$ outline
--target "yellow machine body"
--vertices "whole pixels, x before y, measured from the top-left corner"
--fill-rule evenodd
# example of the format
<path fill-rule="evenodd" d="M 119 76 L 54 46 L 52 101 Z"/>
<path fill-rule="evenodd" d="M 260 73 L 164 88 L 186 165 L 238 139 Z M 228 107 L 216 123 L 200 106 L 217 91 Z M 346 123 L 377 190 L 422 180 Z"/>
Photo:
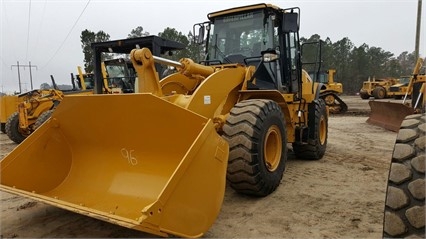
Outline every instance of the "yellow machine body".
<path fill-rule="evenodd" d="M 1 96 L 0 97 L 0 116 L 1 130 L 4 134 L 5 132 L 5 125 L 9 116 L 16 112 L 18 108 L 18 104 L 22 101 L 22 98 L 20 98 L 16 95 L 3 95 Z"/>
<path fill-rule="evenodd" d="M 319 83 L 313 82 L 305 71 L 301 71 L 298 91 L 291 92 L 275 89 L 250 89 L 249 84 L 255 85 L 259 79 L 255 77 L 256 67 L 236 63 L 209 65 L 198 64 L 187 58 L 171 63 L 166 59 L 155 56 L 146 48 L 132 50 L 130 57 L 137 74 L 138 81 L 136 93 L 126 94 L 106 94 L 64 97 L 49 119 L 0 162 L 1 190 L 31 198 L 59 207 L 123 226 L 162 236 L 200 237 L 210 228 L 220 211 L 224 195 L 230 149 L 228 141 L 222 135 L 231 111 L 237 103 L 251 99 L 267 100 L 280 109 L 284 129 L 280 133 L 278 126 L 274 125 L 267 129 L 265 142 L 259 147 L 265 147 L 261 156 L 274 158 L 287 152 L 280 144 L 294 143 L 307 133 L 308 124 L 318 123 L 320 129 L 309 133 L 319 137 L 319 142 L 325 151 L 328 112 L 325 104 L 321 115 L 317 115 L 314 101 L 319 100 Z M 178 72 L 170 75 L 160 81 L 153 62 L 176 65 Z M 258 4 L 214 13 L 210 17 L 242 11 L 271 9 L 271 5 Z M 259 166 L 268 167 L 267 172 L 273 172 L 278 165 L 273 159 Z M 308 121 L 313 111 L 318 121 Z M 279 15 L 284 13 L 273 7 Z"/>
<path fill-rule="evenodd" d="M 319 82 L 323 84 L 320 93 L 320 97 L 323 98 L 329 109 L 331 113 L 344 113 L 348 110 L 347 104 L 339 97 L 343 92 L 343 87 L 342 83 L 337 82 L 333 79 L 337 71 L 334 69 L 330 69 L 325 72 L 321 72 L 319 75 Z"/>

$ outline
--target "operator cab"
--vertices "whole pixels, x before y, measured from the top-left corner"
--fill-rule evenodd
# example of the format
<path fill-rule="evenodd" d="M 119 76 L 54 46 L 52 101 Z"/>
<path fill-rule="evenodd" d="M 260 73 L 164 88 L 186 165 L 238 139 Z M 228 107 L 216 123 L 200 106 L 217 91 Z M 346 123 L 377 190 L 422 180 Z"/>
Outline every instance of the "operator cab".
<path fill-rule="evenodd" d="M 104 61 L 106 73 L 107 73 L 107 78 L 109 87 L 114 88 L 120 88 L 123 93 L 133 93 L 135 88 L 135 83 L 136 73 L 130 60 L 122 58 L 117 59 L 109 60 Z"/>
<path fill-rule="evenodd" d="M 272 90 L 277 90 L 283 93 L 299 93 L 301 73 L 299 37 L 298 33 L 299 25 L 299 8 L 285 9 L 281 9 L 275 6 L 268 4 L 258 4 L 239 8 L 235 8 L 208 14 L 209 22 L 194 25 L 194 32 L 196 32 L 195 28 L 199 27 L 199 38 L 198 42 L 202 42 L 206 44 L 206 56 L 204 64 L 208 65 L 237 64 L 256 66 L 255 78 L 256 78 L 255 84 L 249 84 L 249 89 Z M 207 29 L 207 36 L 204 41 L 204 33 Z"/>

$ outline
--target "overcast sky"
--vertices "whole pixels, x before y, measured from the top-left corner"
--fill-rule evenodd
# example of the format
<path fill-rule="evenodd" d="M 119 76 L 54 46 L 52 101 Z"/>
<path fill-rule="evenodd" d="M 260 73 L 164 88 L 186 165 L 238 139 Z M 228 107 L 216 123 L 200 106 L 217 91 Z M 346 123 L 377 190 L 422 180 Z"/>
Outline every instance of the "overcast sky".
<path fill-rule="evenodd" d="M 9 92 L 19 90 L 18 73 L 17 62 L 22 65 L 33 65 L 31 72 L 34 90 L 45 82 L 50 83 L 50 75 L 54 76 L 58 84 L 70 84 L 70 72 L 76 73 L 78 65 L 83 66 L 83 56 L 80 39 L 81 32 L 86 29 L 96 32 L 102 30 L 109 34 L 111 40 L 126 38 L 132 29 L 141 26 L 152 35 L 156 35 L 167 27 L 173 28 L 187 35 L 195 23 L 206 21 L 208 13 L 228 8 L 259 3 L 259 1 L 205 0 L 130 0 L 0 0 L 1 50 L 1 68 L 0 91 Z M 334 42 L 347 36 L 357 47 L 365 43 L 392 52 L 396 56 L 405 51 L 413 52 L 415 47 L 417 0 L 288 0 L 267 2 L 283 8 L 301 7 L 301 21 L 300 34 L 304 37 L 309 37 L 314 34 L 319 34 L 324 40 L 327 36 Z M 420 54 L 425 58 L 426 48 L 425 29 L 426 25 L 425 8 L 426 3 L 423 3 L 422 13 Z M 31 90 L 29 67 L 20 69 L 22 91 Z"/>

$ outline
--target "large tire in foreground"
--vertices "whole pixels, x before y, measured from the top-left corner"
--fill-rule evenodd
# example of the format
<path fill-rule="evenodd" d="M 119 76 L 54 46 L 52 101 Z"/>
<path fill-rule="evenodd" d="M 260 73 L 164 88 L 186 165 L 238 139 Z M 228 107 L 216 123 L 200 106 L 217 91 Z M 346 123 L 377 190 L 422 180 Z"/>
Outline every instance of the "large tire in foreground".
<path fill-rule="evenodd" d="M 21 132 L 21 130 L 19 126 L 19 112 L 15 112 L 11 115 L 10 115 L 6 123 L 5 128 L 6 133 L 11 140 L 18 144 L 22 142 L 28 135 L 24 132 Z"/>
<path fill-rule="evenodd" d="M 425 180 L 426 146 L 426 114 L 408 115 L 401 125 L 395 144 L 389 173 L 384 216 L 383 237 L 393 238 L 414 237 L 425 238 Z"/>
<path fill-rule="evenodd" d="M 48 110 L 44 112 L 39 116 L 34 124 L 34 130 L 41 126 L 47 119 L 49 119 L 52 114 L 54 110 Z"/>
<path fill-rule="evenodd" d="M 254 99 L 240 102 L 234 106 L 223 128 L 224 133 L 224 137 L 229 143 L 230 149 L 227 172 L 227 179 L 230 186 L 238 192 L 258 196 L 265 196 L 270 194 L 277 188 L 281 181 L 285 168 L 287 157 L 287 139 L 284 116 L 279 105 L 275 102 L 271 100 Z"/>
<path fill-rule="evenodd" d="M 328 116 L 327 112 L 326 105 L 323 99 L 318 99 L 313 102 L 309 107 L 308 123 L 309 129 L 309 137 L 307 143 L 295 142 L 292 144 L 294 152 L 297 158 L 303 159 L 307 159 L 316 160 L 320 159 L 324 156 L 326 149 L 328 134 Z"/>

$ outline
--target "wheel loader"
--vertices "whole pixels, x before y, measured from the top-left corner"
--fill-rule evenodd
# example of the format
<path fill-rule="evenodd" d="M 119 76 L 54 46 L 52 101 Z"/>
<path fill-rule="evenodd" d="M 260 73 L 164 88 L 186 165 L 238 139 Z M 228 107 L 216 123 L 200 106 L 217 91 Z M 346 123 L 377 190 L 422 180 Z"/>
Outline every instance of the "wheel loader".
<path fill-rule="evenodd" d="M 138 77 L 137 93 L 121 94 L 100 94 L 65 97 L 50 118 L 0 162 L 1 190 L 33 199 L 58 207 L 133 229 L 160 236 L 200 237 L 211 227 L 220 212 L 226 184 L 241 194 L 263 197 L 273 193 L 281 182 L 290 148 L 299 159 L 320 160 L 326 151 L 328 130 L 328 107 L 320 97 L 320 84 L 312 80 L 306 71 L 301 68 L 299 36 L 299 8 L 282 9 L 270 4 L 258 4 L 227 9 L 208 14 L 208 21 L 194 25 L 194 32 L 198 32 L 196 41 L 205 44 L 206 59 L 197 63 L 186 57 L 177 62 L 156 56 L 147 48 L 132 49 L 130 57 Z M 177 72 L 160 80 L 154 63 L 177 67 Z M 103 87 L 95 84 L 101 92 Z"/>
<path fill-rule="evenodd" d="M 369 101 L 369 105 L 371 110 L 369 118 L 367 119 L 367 123 L 382 127 L 389 130 L 397 132 L 399 129 L 402 122 L 406 116 L 416 113 L 425 113 L 426 98 L 424 96 L 426 92 L 425 86 L 426 84 L 426 76 L 424 70 L 422 72 L 422 68 L 424 61 L 422 58 L 418 58 L 416 65 L 414 69 L 404 97 L 402 103 L 378 101 Z M 407 102 L 408 96 L 411 95 L 411 103 Z"/>
<path fill-rule="evenodd" d="M 171 54 L 175 51 L 181 50 L 185 48 L 184 44 L 175 41 L 152 35 L 143 37 L 123 39 L 109 41 L 92 43 L 91 46 L 94 57 L 94 92 L 97 94 L 107 94 L 124 92 L 127 93 L 132 93 L 139 87 L 133 86 L 139 82 L 134 80 L 135 74 L 133 66 L 129 59 L 123 57 L 124 53 L 127 56 L 134 48 L 149 48 L 155 57 L 166 53 Z M 102 56 L 106 53 L 120 54 L 120 59 L 104 60 Z M 161 73 L 163 70 L 163 65 L 156 63 L 155 66 L 157 71 Z"/>

